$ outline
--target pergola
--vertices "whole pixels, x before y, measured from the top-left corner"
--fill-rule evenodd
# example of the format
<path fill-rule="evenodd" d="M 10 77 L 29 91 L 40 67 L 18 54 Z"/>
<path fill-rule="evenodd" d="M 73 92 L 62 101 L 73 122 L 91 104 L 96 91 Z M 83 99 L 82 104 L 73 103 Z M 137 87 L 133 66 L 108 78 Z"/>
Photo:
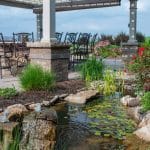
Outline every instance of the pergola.
<path fill-rule="evenodd" d="M 98 8 L 105 7 L 119 6 L 121 4 L 121 0 L 1 0 L 0 3 L 0 5 L 4 5 L 9 6 L 23 8 L 29 9 L 33 9 L 33 12 L 37 14 L 37 35 L 38 39 L 41 39 L 42 36 L 42 41 L 47 42 L 49 42 L 55 40 L 55 12 L 58 11 L 66 11 L 82 9 Z M 137 5 L 137 0 L 130 0 L 130 41 L 135 41 L 136 25 L 136 17 L 137 11 L 136 13 Z"/>
<path fill-rule="evenodd" d="M 0 0 L 0 4 L 3 5 L 30 9 L 34 10 L 32 11 L 37 14 L 37 31 L 39 40 L 40 41 L 27 43 L 27 47 L 29 47 L 30 51 L 29 58 L 30 56 L 30 63 L 41 65 L 44 69 L 54 71 L 55 74 L 58 81 L 63 81 L 68 79 L 68 62 L 70 59 L 70 55 L 69 50 L 70 46 L 68 45 L 61 44 L 57 44 L 55 37 L 55 18 L 56 11 L 65 11 L 83 9 L 95 8 L 106 7 L 119 6 L 121 1 L 122 0 Z M 138 45 L 137 47 L 136 40 L 136 28 L 137 6 L 137 0 L 129 0 L 130 2 L 130 25 L 129 23 L 130 31 L 130 38 L 128 42 L 124 47 L 125 51 L 129 49 L 132 53 L 133 50 L 137 51 Z"/>

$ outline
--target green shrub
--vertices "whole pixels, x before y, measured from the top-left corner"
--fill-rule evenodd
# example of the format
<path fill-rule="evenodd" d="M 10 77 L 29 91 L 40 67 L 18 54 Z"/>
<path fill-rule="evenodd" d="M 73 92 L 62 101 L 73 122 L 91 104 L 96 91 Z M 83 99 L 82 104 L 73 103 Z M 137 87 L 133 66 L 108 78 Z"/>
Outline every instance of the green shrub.
<path fill-rule="evenodd" d="M 129 37 L 126 33 L 122 32 L 120 33 L 115 37 L 114 41 L 116 45 L 120 46 L 121 43 L 126 43 L 129 39 Z"/>
<path fill-rule="evenodd" d="M 100 41 L 108 41 L 112 44 L 114 44 L 114 40 L 112 35 L 109 35 L 101 34 Z"/>
<path fill-rule="evenodd" d="M 102 79 L 103 75 L 103 69 L 104 67 L 101 59 L 97 60 L 96 57 L 93 56 L 90 58 L 84 63 L 79 66 L 79 70 L 81 73 L 82 77 L 87 83 L 93 81 L 99 80 Z"/>
<path fill-rule="evenodd" d="M 37 65 L 30 65 L 25 68 L 20 76 L 20 81 L 23 88 L 23 89 L 28 90 L 50 90 L 54 87 L 55 83 L 55 77 L 53 73 L 49 71 L 45 71 L 41 66 Z"/>
<path fill-rule="evenodd" d="M 146 111 L 150 110 L 150 92 L 146 92 L 142 98 L 142 105 L 144 110 Z"/>
<path fill-rule="evenodd" d="M 104 95 L 107 96 L 113 95 L 116 91 L 117 89 L 115 81 L 117 80 L 115 80 L 116 78 L 115 73 L 111 70 L 105 70 L 103 77 L 103 85 L 100 85 L 100 83 L 97 87 L 97 90 Z"/>
<path fill-rule="evenodd" d="M 97 55 L 101 56 L 102 58 L 113 57 L 114 58 L 121 55 L 121 50 L 118 46 L 114 45 L 107 45 L 109 46 L 105 46 L 97 49 Z"/>
<path fill-rule="evenodd" d="M 7 98 L 5 99 L 10 98 L 17 95 L 17 92 L 15 88 L 0 88 L 0 97 Z"/>
<path fill-rule="evenodd" d="M 136 38 L 139 44 L 140 43 L 145 42 L 145 35 L 140 32 L 137 32 L 136 37 Z"/>

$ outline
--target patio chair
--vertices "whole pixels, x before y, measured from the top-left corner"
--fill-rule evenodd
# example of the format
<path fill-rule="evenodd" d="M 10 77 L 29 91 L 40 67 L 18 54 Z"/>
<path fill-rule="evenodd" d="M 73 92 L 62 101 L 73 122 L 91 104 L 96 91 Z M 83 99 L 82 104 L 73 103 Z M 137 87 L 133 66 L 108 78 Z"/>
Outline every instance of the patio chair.
<path fill-rule="evenodd" d="M 17 62 L 11 58 L 3 55 L 0 55 L 0 77 L 2 80 L 3 76 L 3 70 L 8 70 L 9 71 L 11 75 L 15 76 L 16 74 L 17 66 Z"/>
<path fill-rule="evenodd" d="M 24 43 L 24 44 L 28 42 L 34 42 L 34 36 L 33 32 L 31 33 L 27 33 L 24 32 L 20 33 L 13 33 L 13 39 L 14 43 Z"/>
<path fill-rule="evenodd" d="M 29 49 L 26 45 L 27 42 L 34 42 L 34 37 L 33 33 L 13 33 L 13 40 L 14 44 L 13 45 L 14 47 L 15 57 L 19 57 L 23 55 L 25 55 L 29 56 Z"/>
<path fill-rule="evenodd" d="M 2 52 L 4 56 L 9 58 L 13 56 L 13 48 L 11 43 L 7 43 L 4 39 L 4 37 L 2 33 L 0 33 L 0 48 L 1 54 Z"/>
<path fill-rule="evenodd" d="M 89 42 L 91 34 L 87 33 L 80 33 L 77 40 L 75 48 L 72 50 L 70 58 L 70 64 L 71 62 L 70 66 L 74 68 L 75 66 L 76 65 L 83 62 L 84 61 L 88 58 L 88 54 L 89 54 L 88 50 L 89 46 Z"/>
<path fill-rule="evenodd" d="M 66 44 L 70 44 L 75 45 L 76 43 L 78 33 L 69 33 L 67 32 L 65 36 L 64 43 Z"/>
<path fill-rule="evenodd" d="M 33 33 L 13 33 L 14 49 L 15 56 L 17 64 L 17 73 L 21 71 L 19 70 L 21 70 L 28 64 L 29 60 L 29 54 L 30 50 L 26 45 L 27 42 L 34 42 L 34 37 Z"/>
<path fill-rule="evenodd" d="M 57 40 L 57 43 L 61 43 L 63 34 L 63 32 L 61 33 L 57 32 L 56 31 L 55 36 Z"/>
<path fill-rule="evenodd" d="M 6 42 L 2 33 L 0 33 L 0 78 L 3 78 L 3 70 L 7 70 L 10 71 L 11 75 L 15 75 L 14 70 L 14 66 L 18 65 L 17 64 L 15 60 L 13 60 L 13 49 L 12 44 L 9 40 L 9 43 L 7 40 Z"/>
<path fill-rule="evenodd" d="M 93 53 L 94 52 L 94 48 L 95 44 L 98 34 L 97 33 L 93 35 L 90 40 L 90 52 Z"/>

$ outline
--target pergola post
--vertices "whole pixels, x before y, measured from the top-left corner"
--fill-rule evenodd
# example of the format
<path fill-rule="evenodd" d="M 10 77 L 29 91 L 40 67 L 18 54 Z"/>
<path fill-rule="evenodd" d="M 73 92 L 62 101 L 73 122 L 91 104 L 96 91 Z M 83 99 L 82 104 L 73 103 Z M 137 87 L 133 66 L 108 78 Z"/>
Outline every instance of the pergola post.
<path fill-rule="evenodd" d="M 42 42 L 46 42 L 50 43 L 49 42 L 51 43 L 55 41 L 56 41 L 55 36 L 55 29 L 56 31 L 55 27 L 56 25 L 55 20 L 56 22 L 55 17 L 56 10 L 55 6 L 56 8 L 55 4 L 55 0 L 43 0 L 43 35 Z"/>
<path fill-rule="evenodd" d="M 28 43 L 28 45 L 27 45 L 30 49 L 30 63 L 33 64 L 37 64 L 41 66 L 46 70 L 50 70 L 54 72 L 56 76 L 56 80 L 59 81 L 63 81 L 68 80 L 68 67 L 70 55 L 69 50 L 70 47 L 71 46 L 62 44 L 62 45 L 57 43 L 57 41 L 55 37 L 55 0 L 43 0 L 43 19 L 42 17 L 43 35 L 42 40 L 37 42 Z"/>
<path fill-rule="evenodd" d="M 40 41 L 42 38 L 42 33 L 43 35 L 42 30 L 43 32 L 42 25 L 42 14 L 38 13 L 40 14 L 36 14 L 37 16 L 37 41 Z"/>
<path fill-rule="evenodd" d="M 130 0 L 130 16 L 129 31 L 129 41 L 127 42 L 132 43 L 137 43 L 136 37 L 136 33 L 137 19 L 137 0 Z"/>
<path fill-rule="evenodd" d="M 133 55 L 137 54 L 138 50 L 138 43 L 136 39 L 136 35 L 137 21 L 137 0 L 129 0 L 130 2 L 130 16 L 129 31 L 129 39 L 127 43 L 123 43 L 122 46 L 122 58 L 123 58 L 125 62 L 130 62 L 131 58 L 132 60 Z"/>

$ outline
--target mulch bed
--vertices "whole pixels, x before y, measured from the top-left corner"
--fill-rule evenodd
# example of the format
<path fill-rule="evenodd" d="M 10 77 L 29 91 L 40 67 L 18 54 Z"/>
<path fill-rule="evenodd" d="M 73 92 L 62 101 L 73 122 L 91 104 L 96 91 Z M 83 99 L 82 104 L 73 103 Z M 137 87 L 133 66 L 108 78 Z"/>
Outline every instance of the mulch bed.
<path fill-rule="evenodd" d="M 10 105 L 17 104 L 25 104 L 34 102 L 35 103 L 39 103 L 43 101 L 44 100 L 50 100 L 53 96 L 63 94 L 67 94 L 76 93 L 77 91 L 78 90 L 83 88 L 84 86 L 85 88 L 85 83 L 81 80 L 67 80 L 69 81 L 59 82 L 57 83 L 55 89 L 52 91 L 32 91 L 19 93 L 17 96 L 13 97 L 10 99 L 5 99 L 1 97 L 0 98 L 0 108 L 1 108 L 5 109 L 4 108 Z"/>

